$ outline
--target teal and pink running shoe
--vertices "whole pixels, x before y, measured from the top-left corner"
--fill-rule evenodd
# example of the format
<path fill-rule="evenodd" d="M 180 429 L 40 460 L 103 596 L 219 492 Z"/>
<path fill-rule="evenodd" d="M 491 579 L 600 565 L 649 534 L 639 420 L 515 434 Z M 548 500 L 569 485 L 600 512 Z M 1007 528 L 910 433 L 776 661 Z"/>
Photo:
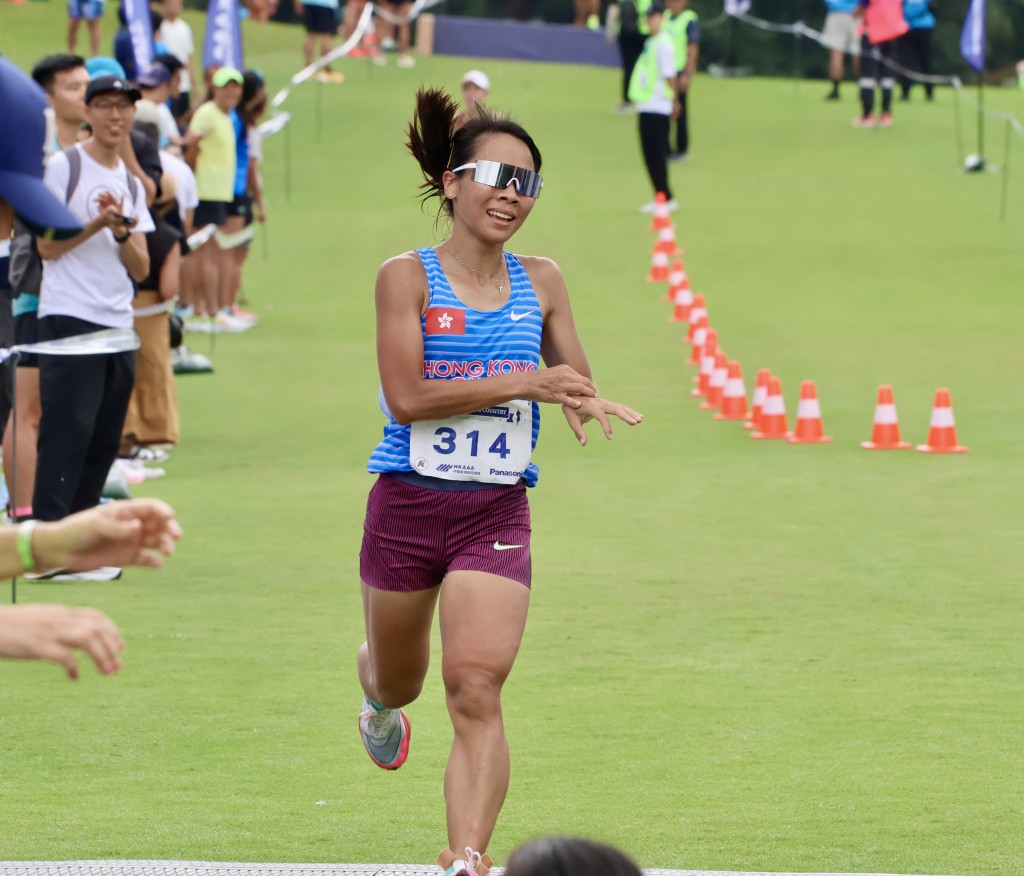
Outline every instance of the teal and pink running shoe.
<path fill-rule="evenodd" d="M 379 709 L 364 696 L 362 707 L 358 722 L 361 737 L 368 754 L 375 764 L 383 769 L 394 770 L 402 766 L 408 756 L 411 728 L 407 717 L 401 709 Z"/>

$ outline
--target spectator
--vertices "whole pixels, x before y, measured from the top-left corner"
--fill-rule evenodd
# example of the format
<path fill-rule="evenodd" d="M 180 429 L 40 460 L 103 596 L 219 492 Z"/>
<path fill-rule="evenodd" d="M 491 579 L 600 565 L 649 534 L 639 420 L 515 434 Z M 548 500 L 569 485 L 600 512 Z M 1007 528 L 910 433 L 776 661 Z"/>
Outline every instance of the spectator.
<path fill-rule="evenodd" d="M 629 88 L 634 68 L 643 51 L 649 31 L 646 20 L 646 10 L 651 4 L 651 0 L 620 0 L 617 6 L 617 15 L 616 19 L 617 35 L 616 39 L 619 49 L 622 68 L 622 99 L 616 110 L 619 114 L 633 113 L 635 109 L 629 98 Z"/>
<path fill-rule="evenodd" d="M 124 69 L 118 61 L 112 57 L 106 56 L 97 56 L 88 59 L 86 62 L 86 68 L 90 79 L 96 78 L 103 75 L 110 75 L 122 78 L 127 78 Z"/>
<path fill-rule="evenodd" d="M 860 81 L 860 90 L 862 113 L 851 121 L 855 127 L 866 128 L 874 127 L 876 123 L 885 128 L 892 126 L 892 94 L 895 83 L 890 62 L 894 58 L 897 41 L 909 28 L 903 16 L 902 0 L 859 0 L 856 16 L 863 19 L 862 55 L 864 56 Z M 876 85 L 880 86 L 882 94 L 881 115 L 877 122 L 874 113 L 874 94 Z"/>
<path fill-rule="evenodd" d="M 600 30 L 600 0 L 574 0 L 574 24 L 579 27 L 585 27 L 591 30 Z"/>
<path fill-rule="evenodd" d="M 39 384 L 38 356 L 27 353 L 19 356 L 16 363 L 15 383 L 17 408 L 16 417 L 7 422 L 3 444 L 4 469 L 10 498 L 10 515 L 13 520 L 29 519 L 33 514 L 32 499 L 35 479 L 36 457 L 41 411 Z M 48 156 L 73 147 L 83 136 L 82 127 L 85 120 L 85 94 L 89 79 L 84 59 L 76 55 L 50 55 L 38 62 L 32 70 L 32 78 L 46 93 L 55 116 L 55 140 L 45 145 Z M 15 223 L 15 268 L 11 273 L 14 285 L 13 296 L 14 343 L 31 344 L 39 340 L 37 315 L 42 269 L 32 232 L 23 224 Z"/>
<path fill-rule="evenodd" d="M 56 340 L 106 328 L 132 327 L 133 281 L 141 281 L 150 272 L 145 235 L 154 229 L 141 182 L 129 172 L 121 156 L 128 140 L 139 92 L 123 78 L 104 76 L 91 81 L 86 92 L 86 119 L 93 135 L 67 152 L 54 157 L 46 167 L 44 182 L 57 198 L 62 198 L 84 227 L 80 233 L 65 241 L 37 240 L 44 265 L 39 310 L 39 340 Z M 42 405 L 33 508 L 36 518 L 54 521 L 97 504 L 110 468 L 115 459 L 135 373 L 134 351 L 99 355 L 42 357 L 39 364 L 40 392 Z"/>
<path fill-rule="evenodd" d="M 670 150 L 670 120 L 679 115 L 678 83 L 675 47 L 670 36 L 663 29 L 665 7 L 656 1 L 647 9 L 646 18 L 650 33 L 641 56 L 635 65 L 630 84 L 629 97 L 637 109 L 641 147 L 645 163 L 655 194 L 664 194 L 672 210 L 679 208 L 669 188 L 667 161 Z M 654 212 L 654 200 L 639 208 L 646 213 Z"/>
<path fill-rule="evenodd" d="M 396 63 L 398 67 L 407 69 L 415 66 L 415 58 L 409 53 L 410 39 L 410 32 L 409 13 L 412 7 L 412 0 L 386 0 L 387 10 L 380 9 L 382 14 L 375 16 L 376 30 L 379 43 L 383 48 L 387 40 L 392 45 L 397 45 L 398 53 Z M 385 15 L 397 18 L 398 22 L 390 21 Z M 392 36 L 397 31 L 397 44 Z M 383 55 L 379 55 L 380 59 L 384 61 Z"/>
<path fill-rule="evenodd" d="M 168 109 L 170 116 L 174 119 L 179 135 L 183 125 L 187 126 L 187 120 L 192 114 L 187 106 L 181 115 L 175 114 L 181 109 L 182 101 L 181 81 L 185 71 L 184 65 L 174 54 L 165 53 L 156 56 L 155 61 L 166 67 L 171 72 L 171 79 L 169 84 L 170 96 L 168 103 Z M 186 102 L 190 102 L 190 97 L 186 97 Z"/>
<path fill-rule="evenodd" d="M 696 72 L 700 46 L 700 27 L 697 13 L 689 8 L 689 0 L 668 0 L 668 9 L 673 13 L 666 26 L 673 39 L 676 50 L 676 61 L 678 68 L 678 88 L 679 112 L 676 122 L 677 127 L 676 149 L 669 154 L 669 161 L 686 161 L 689 156 L 689 137 L 687 107 L 687 94 Z"/>
<path fill-rule="evenodd" d="M 506 876 L 641 876 L 641 870 L 628 856 L 613 847 L 588 840 L 564 836 L 538 839 L 522 845 L 513 852 L 504 871 Z"/>
<path fill-rule="evenodd" d="M 100 40 L 100 20 L 104 12 L 105 0 L 68 0 L 68 9 L 69 23 L 67 36 L 68 54 L 76 54 L 76 50 L 79 26 L 82 20 L 86 21 L 89 34 L 90 50 L 90 55 L 95 56 L 99 54 Z"/>
<path fill-rule="evenodd" d="M 223 231 L 233 199 L 236 168 L 236 135 L 230 114 L 241 100 L 243 75 L 233 68 L 223 67 L 214 73 L 211 82 L 211 99 L 197 108 L 193 115 L 186 138 L 186 160 L 195 172 L 199 197 L 194 219 L 197 229 L 211 223 Z M 221 274 L 230 270 L 231 256 L 220 249 L 215 240 L 211 240 L 188 258 L 195 261 L 196 287 L 184 289 L 199 319 L 192 327 L 212 330 L 212 319 L 219 311 L 219 286 Z"/>
<path fill-rule="evenodd" d="M 903 13 L 909 29 L 899 40 L 899 55 L 901 65 L 909 69 L 915 69 L 926 75 L 931 75 L 932 71 L 931 57 L 932 49 L 932 35 L 936 22 L 931 6 L 931 0 L 903 0 Z M 913 80 L 905 74 L 900 73 L 901 99 L 905 101 L 909 99 Z M 927 81 L 923 84 L 927 100 L 931 101 L 933 97 L 934 83 Z"/>
<path fill-rule="evenodd" d="M 182 0 L 163 0 L 164 17 L 159 29 L 159 38 L 167 46 L 169 53 L 179 60 L 180 72 L 177 97 L 173 98 L 170 109 L 175 119 L 186 122 L 190 111 L 192 85 L 196 82 L 193 58 L 195 50 L 192 28 L 181 15 L 183 5 Z M 168 65 L 173 74 L 176 69 Z"/>
<path fill-rule="evenodd" d="M 460 128 L 476 115 L 477 108 L 485 105 L 489 96 L 490 84 L 489 77 L 481 71 L 473 69 L 467 72 L 462 79 L 461 90 L 464 107 L 464 111 L 459 114 L 454 124 L 455 130 Z"/>
<path fill-rule="evenodd" d="M 302 16 L 305 32 L 303 47 L 304 62 L 307 67 L 313 63 L 317 42 L 320 47 L 320 57 L 326 55 L 333 49 L 334 39 L 339 23 L 339 0 L 296 0 L 294 6 L 296 14 Z M 342 83 L 345 77 L 339 72 L 332 71 L 329 65 L 316 72 L 315 78 L 319 81 L 330 83 Z"/>
<path fill-rule="evenodd" d="M 823 43 L 830 49 L 829 74 L 832 87 L 826 100 L 840 100 L 840 84 L 844 76 L 845 58 L 846 53 L 851 56 L 855 76 L 858 71 L 861 52 L 857 21 L 854 14 L 858 6 L 858 0 L 826 0 L 827 11 L 822 36 Z"/>
<path fill-rule="evenodd" d="M 159 148 L 180 144 L 181 138 L 174 118 L 168 105 L 172 91 L 172 74 L 169 68 L 159 61 L 155 61 L 145 73 L 141 73 L 136 81 L 142 96 L 136 107 L 137 121 L 139 113 L 149 114 L 150 110 L 155 115 L 158 132 L 157 141 Z"/>

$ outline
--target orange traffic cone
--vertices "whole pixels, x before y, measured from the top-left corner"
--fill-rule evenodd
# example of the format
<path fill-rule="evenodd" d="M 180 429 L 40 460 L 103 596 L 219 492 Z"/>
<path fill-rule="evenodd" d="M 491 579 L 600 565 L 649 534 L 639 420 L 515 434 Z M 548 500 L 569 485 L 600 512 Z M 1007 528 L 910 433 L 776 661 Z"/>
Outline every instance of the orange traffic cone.
<path fill-rule="evenodd" d="M 702 316 L 695 322 L 691 314 L 690 326 L 693 331 L 693 338 L 690 357 L 687 364 L 700 366 L 703 349 L 706 339 L 708 329 L 708 325 L 706 317 Z"/>
<path fill-rule="evenodd" d="M 655 207 L 651 224 L 648 230 L 657 232 L 671 223 L 670 214 L 668 208 L 668 200 L 666 194 L 662 192 L 658 192 L 655 196 Z"/>
<path fill-rule="evenodd" d="M 658 239 L 672 256 L 676 256 L 681 255 L 682 251 L 679 247 L 675 234 L 675 227 L 670 223 L 658 230 Z"/>
<path fill-rule="evenodd" d="M 681 288 L 682 282 L 686 276 L 681 259 L 676 258 L 672 263 L 668 281 L 669 287 L 667 292 L 660 300 L 663 302 L 674 303 L 676 291 Z"/>
<path fill-rule="evenodd" d="M 916 450 L 923 453 L 963 453 L 968 452 L 969 448 L 958 444 L 954 419 L 949 390 L 945 388 L 939 388 L 936 392 L 930 424 L 929 434 L 927 444 L 917 445 Z"/>
<path fill-rule="evenodd" d="M 713 369 L 709 378 L 706 399 L 700 406 L 702 410 L 715 410 L 720 409 L 726 384 L 728 379 L 728 360 L 724 352 L 720 348 L 716 354 Z"/>
<path fill-rule="evenodd" d="M 689 316 L 689 327 L 687 335 L 684 342 L 692 344 L 696 324 L 702 317 L 706 319 L 708 315 L 703 295 L 699 294 L 693 295 L 691 310 Z"/>
<path fill-rule="evenodd" d="M 795 444 L 818 443 L 831 443 L 833 438 L 824 434 L 821 412 L 814 381 L 804 381 L 801 386 L 801 392 L 797 416 L 795 433 L 789 436 L 788 441 Z"/>
<path fill-rule="evenodd" d="M 760 419 L 759 428 L 751 433 L 752 438 L 760 440 L 766 440 L 785 439 L 789 437 L 788 425 L 786 417 L 784 399 L 779 378 L 772 376 L 769 380 L 764 403 Z"/>
<path fill-rule="evenodd" d="M 871 440 L 861 443 L 862 448 L 872 450 L 888 450 L 909 449 L 912 444 L 901 440 L 900 431 L 892 387 L 888 385 L 881 385 L 878 391 Z"/>
<path fill-rule="evenodd" d="M 660 240 L 655 243 L 652 254 L 651 267 L 647 280 L 649 282 L 667 282 L 669 278 L 669 265 L 671 250 L 667 250 L 665 244 Z"/>
<path fill-rule="evenodd" d="M 715 416 L 715 420 L 746 420 L 748 416 L 748 410 L 745 386 L 739 361 L 730 361 L 728 365 L 728 378 L 723 392 L 720 412 Z"/>
<path fill-rule="evenodd" d="M 717 333 L 713 328 L 707 328 L 705 341 L 701 352 L 700 369 L 698 377 L 698 385 L 690 391 L 692 397 L 706 397 L 711 374 L 714 369 L 716 356 L 718 352 Z"/>
<path fill-rule="evenodd" d="M 760 420 L 771 374 L 769 369 L 761 368 L 757 373 L 754 392 L 752 402 L 752 409 L 747 423 L 743 427 L 748 430 L 760 430 Z"/>

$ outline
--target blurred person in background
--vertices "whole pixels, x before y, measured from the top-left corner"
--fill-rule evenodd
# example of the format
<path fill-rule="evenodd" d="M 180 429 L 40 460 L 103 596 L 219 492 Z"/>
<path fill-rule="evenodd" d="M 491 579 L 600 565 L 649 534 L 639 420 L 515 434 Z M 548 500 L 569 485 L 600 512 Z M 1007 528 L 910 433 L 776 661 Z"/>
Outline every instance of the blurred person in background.
<path fill-rule="evenodd" d="M 622 90 L 621 101 L 615 111 L 620 114 L 634 113 L 635 109 L 629 98 L 629 89 L 633 71 L 637 61 L 643 52 L 646 39 L 650 32 L 646 20 L 646 12 L 652 0 L 622 0 L 612 8 L 612 15 L 617 32 L 616 41 L 619 48 L 622 71 Z"/>
<path fill-rule="evenodd" d="M 33 517 L 32 498 L 35 480 L 37 447 L 41 414 L 38 355 L 25 353 L 17 358 L 15 370 L 17 413 L 7 423 L 3 439 L 3 462 L 10 500 L 9 515 L 14 521 Z M 47 157 L 70 148 L 86 136 L 83 130 L 85 119 L 85 95 L 89 80 L 85 59 L 76 55 L 60 54 L 44 57 L 32 68 L 32 78 L 45 92 L 54 113 L 55 127 L 53 139 L 44 145 Z M 32 231 L 22 222 L 16 220 L 12 244 L 14 261 L 10 276 L 12 282 L 14 343 L 31 344 L 39 341 L 38 317 L 39 297 L 42 278 L 42 265 Z M 17 420 L 17 433 L 13 432 Z"/>
<path fill-rule="evenodd" d="M 193 85 L 196 81 L 193 57 L 195 52 L 193 33 L 189 23 L 181 16 L 183 5 L 182 0 L 164 0 L 163 4 L 164 16 L 158 32 L 159 38 L 166 46 L 169 53 L 177 58 L 180 63 L 180 75 L 177 87 L 178 95 L 172 99 L 171 112 L 176 119 L 187 124 L 191 103 L 191 94 Z M 176 69 L 168 65 L 173 74 Z"/>
<path fill-rule="evenodd" d="M 894 73 L 890 63 L 895 57 L 897 42 L 909 29 L 903 15 L 902 0 L 860 0 L 855 15 L 863 23 L 861 75 L 859 81 L 862 113 L 851 121 L 854 127 L 870 128 L 876 125 L 886 128 L 892 126 L 892 96 L 895 83 Z M 881 116 L 876 118 L 874 111 L 875 89 L 877 85 L 881 90 Z"/>
<path fill-rule="evenodd" d="M 903 14 L 909 29 L 899 40 L 899 54 L 900 64 L 904 67 L 928 75 L 932 74 L 932 36 L 936 21 L 932 8 L 931 0 L 903 0 Z M 900 76 L 901 100 L 908 101 L 914 80 L 901 72 Z M 932 82 L 924 82 L 924 88 L 927 101 L 933 100 L 934 86 Z"/>
<path fill-rule="evenodd" d="M 464 109 L 457 117 L 454 124 L 455 131 L 476 115 L 476 108 L 485 106 L 490 92 L 490 81 L 488 76 L 480 70 L 473 69 L 464 74 L 461 84 L 461 91 Z"/>
<path fill-rule="evenodd" d="M 183 96 L 181 85 L 186 72 L 184 64 L 174 55 L 170 53 L 164 53 L 156 56 L 154 61 L 166 67 L 171 72 L 171 79 L 169 84 L 170 94 L 168 105 L 168 113 L 175 123 L 176 133 L 180 136 L 183 126 L 187 126 L 187 120 L 190 116 L 190 95 Z"/>
<path fill-rule="evenodd" d="M 99 54 L 100 40 L 100 21 L 105 9 L 105 0 L 68 0 L 68 10 L 69 22 L 67 36 L 68 53 L 72 54 L 76 53 L 78 33 L 82 19 L 86 21 L 89 35 L 90 55 L 94 56 Z"/>
<path fill-rule="evenodd" d="M 519 846 L 510 856 L 504 872 L 506 876 L 641 876 L 641 870 L 626 854 L 610 846 L 581 838 L 560 836 L 534 840 Z"/>
<path fill-rule="evenodd" d="M 125 8 L 126 0 L 122 0 L 118 10 L 118 18 L 120 25 L 114 36 L 113 47 L 114 58 L 120 64 L 129 80 L 135 81 L 139 72 L 137 68 L 132 40 L 127 24 Z M 161 28 L 163 19 L 159 13 L 150 9 L 152 33 L 156 36 Z M 157 48 L 158 53 L 164 49 Z"/>
<path fill-rule="evenodd" d="M 668 157 L 670 150 L 670 127 L 672 118 L 679 115 L 678 80 L 675 46 L 670 35 L 663 30 L 665 7 L 656 1 L 650 5 L 646 13 L 647 24 L 650 34 L 646 41 L 643 51 L 633 70 L 629 92 L 630 101 L 636 106 L 641 147 L 645 164 L 655 195 L 664 194 L 671 210 L 679 209 L 670 190 L 668 175 Z M 640 207 L 641 212 L 653 214 L 655 201 L 653 200 Z"/>
<path fill-rule="evenodd" d="M 668 0 L 667 4 L 668 10 L 671 14 L 665 26 L 672 37 L 676 50 L 676 61 L 678 68 L 678 89 L 679 113 L 676 119 L 676 147 L 669 155 L 669 161 L 684 161 L 689 159 L 689 135 L 687 105 L 687 94 L 696 72 L 700 48 L 700 27 L 697 13 L 689 8 L 689 0 Z"/>
<path fill-rule="evenodd" d="M 585 27 L 592 30 L 599 30 L 601 26 L 600 21 L 600 0 L 574 0 L 574 25 L 578 27 Z"/>
<path fill-rule="evenodd" d="M 830 49 L 829 74 L 832 88 L 825 98 L 829 100 L 840 100 L 840 85 L 844 77 L 845 55 L 851 55 L 854 74 L 858 74 L 861 51 L 861 40 L 855 15 L 858 5 L 858 0 L 825 0 L 827 11 L 822 36 L 822 43 Z"/>
<path fill-rule="evenodd" d="M 303 54 L 305 65 L 310 66 L 314 60 L 316 47 L 319 42 L 320 58 L 326 55 L 333 49 L 335 36 L 339 26 L 339 0 L 296 0 L 294 7 L 296 14 L 301 16 L 305 31 L 303 46 Z M 316 72 L 315 77 L 318 81 L 330 83 L 340 83 L 344 81 L 343 74 L 332 70 L 330 64 Z"/>
<path fill-rule="evenodd" d="M 181 137 L 168 103 L 171 98 L 173 74 L 167 66 L 157 59 L 146 72 L 140 74 L 136 81 L 142 96 L 136 107 L 136 120 L 138 124 L 140 113 L 147 117 L 152 113 L 155 117 L 157 132 L 156 144 L 158 148 L 180 147 Z"/>
<path fill-rule="evenodd" d="M 398 23 L 391 21 L 382 14 L 375 16 L 376 33 L 379 45 L 383 48 L 389 45 L 397 48 L 398 54 L 396 61 L 396 65 L 401 68 L 407 69 L 415 66 L 415 58 L 409 53 L 411 26 L 409 20 L 409 13 L 412 7 L 412 0 L 385 0 L 387 6 L 382 11 L 395 18 L 399 19 Z M 382 55 L 378 55 L 382 62 L 386 61 Z"/>

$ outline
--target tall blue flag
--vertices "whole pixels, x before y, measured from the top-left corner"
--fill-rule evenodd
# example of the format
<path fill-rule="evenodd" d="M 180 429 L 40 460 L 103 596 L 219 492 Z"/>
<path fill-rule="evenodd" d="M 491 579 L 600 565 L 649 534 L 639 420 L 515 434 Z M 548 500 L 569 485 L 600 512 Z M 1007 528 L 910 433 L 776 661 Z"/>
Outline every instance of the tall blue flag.
<path fill-rule="evenodd" d="M 151 13 L 148 0 L 122 0 L 126 24 L 131 40 L 131 44 L 138 74 L 148 71 L 153 64 L 153 60 L 155 55 Z"/>
<path fill-rule="evenodd" d="M 240 70 L 244 69 L 242 38 L 238 4 L 237 0 L 208 0 L 207 20 L 205 33 L 203 57 L 204 68 L 228 66 Z"/>
<path fill-rule="evenodd" d="M 969 65 L 975 70 L 979 72 L 983 71 L 985 66 L 985 17 L 986 13 L 985 0 L 972 0 L 961 32 L 960 47 L 961 53 Z"/>

